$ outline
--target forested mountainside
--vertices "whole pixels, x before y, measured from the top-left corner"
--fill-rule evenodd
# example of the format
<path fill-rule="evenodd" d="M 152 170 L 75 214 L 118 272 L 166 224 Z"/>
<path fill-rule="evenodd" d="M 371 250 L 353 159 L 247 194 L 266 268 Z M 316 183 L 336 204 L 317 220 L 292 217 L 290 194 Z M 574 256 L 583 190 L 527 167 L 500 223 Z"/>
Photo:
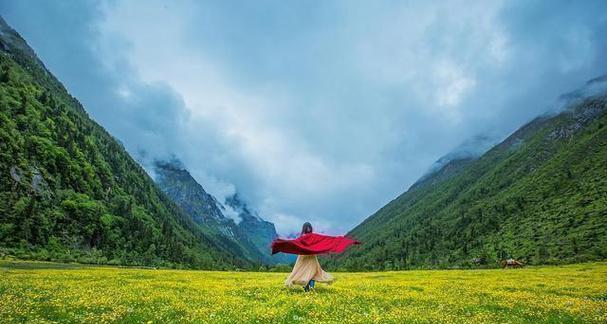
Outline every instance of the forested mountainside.
<path fill-rule="evenodd" d="M 476 257 L 481 263 L 484 259 L 490 267 L 502 258 L 516 258 L 530 264 L 540 264 L 580 262 L 607 258 L 607 126 L 607 77 L 591 80 L 584 88 L 563 97 L 566 107 L 561 112 L 539 117 L 519 129 L 480 157 L 451 160 L 436 171 L 423 177 L 406 192 L 382 208 L 348 233 L 365 243 L 327 261 L 332 267 L 353 270 L 467 266 Z"/>
<path fill-rule="evenodd" d="M 233 253 L 229 245 L 215 238 L 212 232 L 197 224 L 157 188 L 153 181 L 116 140 L 99 125 L 89 118 L 81 105 L 44 66 L 24 40 L 0 18 L 0 254 L 21 258 L 99 263 L 149 265 L 207 268 L 228 268 L 253 266 L 252 262 Z"/>
<path fill-rule="evenodd" d="M 281 255 L 271 257 L 270 250 L 270 243 L 277 235 L 274 225 L 253 214 L 246 205 L 235 195 L 227 199 L 223 204 L 210 194 L 205 191 L 202 185 L 197 182 L 179 160 L 157 161 L 155 165 L 156 182 L 163 192 L 187 213 L 193 221 L 200 225 L 210 229 L 215 237 L 229 246 L 235 254 L 243 256 L 252 261 L 268 265 L 290 261 Z"/>

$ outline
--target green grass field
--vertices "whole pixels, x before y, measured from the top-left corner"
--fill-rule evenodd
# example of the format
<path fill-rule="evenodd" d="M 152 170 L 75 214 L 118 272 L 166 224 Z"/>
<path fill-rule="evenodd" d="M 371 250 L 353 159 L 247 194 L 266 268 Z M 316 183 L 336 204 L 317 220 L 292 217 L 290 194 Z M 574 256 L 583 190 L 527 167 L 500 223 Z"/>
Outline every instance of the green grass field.
<path fill-rule="evenodd" d="M 564 266 L 501 270 L 441 270 L 363 273 L 334 273 L 338 281 L 329 286 L 318 284 L 316 290 L 305 294 L 302 289 L 289 289 L 283 286 L 284 273 L 165 270 L 101 267 L 88 267 L 41 263 L 13 263 L 0 261 L 0 318 L 4 322 L 135 322 L 158 323 L 191 321 L 196 322 L 361 322 L 520 322 L 607 322 L 607 263 L 594 263 Z"/>

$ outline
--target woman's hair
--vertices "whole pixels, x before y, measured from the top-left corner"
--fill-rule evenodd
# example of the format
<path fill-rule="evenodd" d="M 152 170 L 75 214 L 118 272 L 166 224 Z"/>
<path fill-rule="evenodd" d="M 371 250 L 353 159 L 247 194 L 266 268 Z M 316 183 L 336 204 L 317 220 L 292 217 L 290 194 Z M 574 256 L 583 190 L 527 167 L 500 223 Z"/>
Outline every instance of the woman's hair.
<path fill-rule="evenodd" d="M 312 226 L 309 222 L 305 222 L 303 225 L 302 229 L 301 234 L 302 235 L 309 233 L 311 233 L 313 230 Z"/>

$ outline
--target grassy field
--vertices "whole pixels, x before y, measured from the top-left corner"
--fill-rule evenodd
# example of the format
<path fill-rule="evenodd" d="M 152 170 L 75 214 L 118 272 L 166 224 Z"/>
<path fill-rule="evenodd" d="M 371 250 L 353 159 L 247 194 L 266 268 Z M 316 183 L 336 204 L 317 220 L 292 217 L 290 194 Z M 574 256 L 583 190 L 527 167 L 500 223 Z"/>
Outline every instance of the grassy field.
<path fill-rule="evenodd" d="M 361 273 L 334 273 L 338 281 L 329 286 L 318 284 L 316 290 L 305 294 L 302 289 L 289 289 L 282 286 L 285 273 L 242 272 L 225 272 L 137 269 L 102 267 L 84 267 L 37 263 L 12 263 L 4 262 L 0 264 L 0 320 L 11 322 L 133 322 L 156 323 L 188 321 L 210 322 L 426 322 L 607 322 L 607 263 L 598 263 L 510 270 L 450 270 Z"/>

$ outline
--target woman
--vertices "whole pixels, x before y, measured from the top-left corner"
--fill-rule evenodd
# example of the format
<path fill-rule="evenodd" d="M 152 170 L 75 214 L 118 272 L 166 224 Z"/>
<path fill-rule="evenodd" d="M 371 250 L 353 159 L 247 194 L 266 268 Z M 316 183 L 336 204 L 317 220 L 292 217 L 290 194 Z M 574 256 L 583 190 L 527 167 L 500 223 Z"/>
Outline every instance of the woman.
<path fill-rule="evenodd" d="M 300 237 L 294 240 L 286 240 L 278 239 L 272 242 L 272 255 L 279 252 L 295 254 L 298 254 L 296 262 L 291 273 L 284 283 L 289 287 L 292 287 L 294 283 L 303 285 L 306 292 L 313 288 L 316 282 L 321 282 L 330 283 L 334 281 L 334 277 L 323 270 L 320 265 L 316 256 L 317 254 L 328 253 L 340 253 L 352 244 L 360 244 L 356 241 L 342 236 L 335 237 L 314 233 L 310 223 L 306 221 L 303 225 Z"/>

